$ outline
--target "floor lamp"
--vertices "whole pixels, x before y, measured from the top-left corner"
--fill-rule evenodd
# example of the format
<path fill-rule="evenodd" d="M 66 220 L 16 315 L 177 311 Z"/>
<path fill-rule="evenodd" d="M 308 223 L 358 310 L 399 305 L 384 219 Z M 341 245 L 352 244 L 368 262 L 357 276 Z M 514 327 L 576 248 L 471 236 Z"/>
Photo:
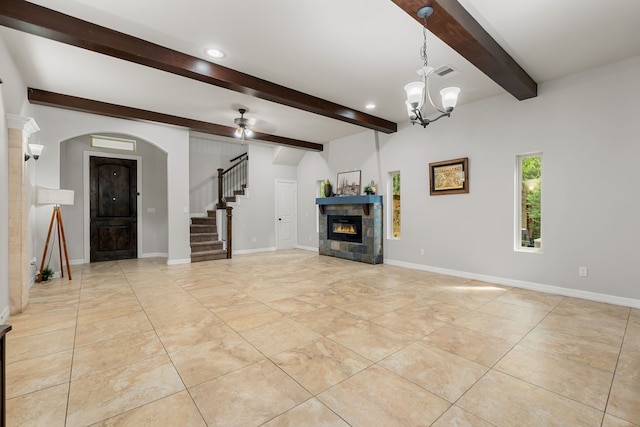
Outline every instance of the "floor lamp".
<path fill-rule="evenodd" d="M 72 278 L 69 261 L 65 235 L 62 217 L 60 209 L 60 205 L 74 205 L 74 190 L 52 189 L 37 189 L 37 204 L 52 204 L 54 205 L 43 254 L 40 270 L 37 281 L 39 283 L 42 279 L 42 274 L 45 264 L 48 247 L 54 225 L 56 229 L 58 240 L 58 245 L 60 258 L 61 276 L 64 277 L 64 268 L 62 264 L 62 247 L 64 247 L 64 254 L 66 262 L 67 271 L 69 280 L 73 279 Z"/>

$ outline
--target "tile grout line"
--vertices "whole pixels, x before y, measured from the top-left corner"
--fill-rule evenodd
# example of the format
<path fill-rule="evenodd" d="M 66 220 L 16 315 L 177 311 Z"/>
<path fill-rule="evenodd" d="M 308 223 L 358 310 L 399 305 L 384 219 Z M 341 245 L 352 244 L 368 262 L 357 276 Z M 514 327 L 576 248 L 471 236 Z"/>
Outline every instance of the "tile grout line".
<path fill-rule="evenodd" d="M 547 314 L 530 328 L 526 334 L 525 334 L 517 341 L 500 357 L 487 369 L 485 373 L 481 375 L 478 379 L 461 394 L 455 401 L 451 403 L 451 407 L 449 409 L 457 405 L 457 404 L 467 393 L 487 375 L 491 372 L 494 371 L 502 373 L 502 372 L 495 369 L 496 365 L 497 365 L 519 344 L 561 303 L 565 298 L 563 297 L 554 307 L 554 308 L 547 312 Z M 459 408 L 469 413 L 490 424 L 494 425 L 493 423 L 479 415 L 461 407 Z M 479 311 L 477 309 L 495 300 L 500 297 L 497 297 L 475 309 L 469 312 Z M 518 380 L 526 382 L 530 384 L 529 382 L 510 376 Z M 437 418 L 440 419 L 448 410 L 442 414 Z M 532 384 L 533 386 L 539 387 L 538 385 Z"/>
<path fill-rule="evenodd" d="M 624 346 L 624 342 L 631 318 L 632 311 L 630 308 L 625 325 L 625 329 L 623 335 L 620 345 L 620 347 L 613 372 L 611 383 L 607 395 L 607 397 L 601 423 L 603 426 L 607 413 L 607 409 L 609 405 L 609 401 L 611 397 L 611 393 L 613 389 L 613 385 L 616 379 L 618 366 L 620 361 L 620 358 L 622 354 L 622 350 Z"/>
<path fill-rule="evenodd" d="M 140 306 L 153 330 L 155 335 L 163 349 L 166 355 L 183 385 L 185 390 L 188 394 L 191 401 L 198 412 L 204 424 L 207 425 L 205 418 L 195 401 L 191 392 L 185 383 L 167 349 L 164 343 L 158 334 L 155 326 L 151 320 L 135 289 L 134 289 L 125 272 L 125 278 L 129 284 Z M 135 408 L 132 408 L 120 414 L 123 414 L 142 407 L 149 404 L 166 398 L 172 396 L 181 392 L 182 390 L 157 399 L 152 402 L 148 402 Z M 183 289 L 173 278 L 166 274 L 166 272 L 160 269 L 152 263 L 160 272 L 171 280 L 174 285 L 181 289 Z M 197 300 L 190 294 L 188 295 Z M 113 417 L 120 415 L 119 413 Z"/>
<path fill-rule="evenodd" d="M 68 383 L 66 404 L 65 413 L 64 425 L 66 426 L 68 424 L 70 404 L 71 390 L 71 386 L 73 374 L 73 364 L 75 356 L 76 347 L 76 343 L 78 328 L 78 324 L 80 307 L 80 303 L 82 294 L 84 278 L 84 266 L 81 271 L 80 287 L 78 295 L 75 324 L 73 341 L 72 346 L 72 350 L 71 365 L 69 371 L 69 379 Z"/>

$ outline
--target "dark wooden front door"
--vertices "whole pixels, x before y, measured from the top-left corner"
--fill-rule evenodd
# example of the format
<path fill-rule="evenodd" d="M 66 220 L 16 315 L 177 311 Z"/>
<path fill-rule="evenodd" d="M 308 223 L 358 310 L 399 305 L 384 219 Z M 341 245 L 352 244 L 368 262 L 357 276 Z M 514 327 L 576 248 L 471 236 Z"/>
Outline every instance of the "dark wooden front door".
<path fill-rule="evenodd" d="M 91 242 L 90 257 L 91 262 L 124 259 L 137 258 L 137 160 L 117 159 L 90 156 L 90 238 Z"/>

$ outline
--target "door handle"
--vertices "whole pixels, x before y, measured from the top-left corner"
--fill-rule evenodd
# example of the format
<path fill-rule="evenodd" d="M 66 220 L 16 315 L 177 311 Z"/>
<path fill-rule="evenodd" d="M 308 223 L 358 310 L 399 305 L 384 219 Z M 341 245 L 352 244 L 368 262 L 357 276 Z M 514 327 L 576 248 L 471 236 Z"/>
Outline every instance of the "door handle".
<path fill-rule="evenodd" d="M 279 221 L 282 221 L 282 218 L 278 218 Z"/>

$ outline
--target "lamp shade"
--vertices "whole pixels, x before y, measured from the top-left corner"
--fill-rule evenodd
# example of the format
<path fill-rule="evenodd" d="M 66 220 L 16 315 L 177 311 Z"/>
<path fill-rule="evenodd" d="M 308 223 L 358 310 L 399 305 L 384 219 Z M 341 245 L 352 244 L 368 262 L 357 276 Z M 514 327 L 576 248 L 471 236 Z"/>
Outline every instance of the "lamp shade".
<path fill-rule="evenodd" d="M 460 90 L 460 88 L 456 87 L 448 87 L 441 90 L 440 92 L 442 99 L 443 108 L 446 110 L 455 108 Z"/>
<path fill-rule="evenodd" d="M 44 148 L 44 146 L 39 144 L 28 144 L 31 155 L 36 159 L 38 159 L 40 155 L 41 155 Z"/>
<path fill-rule="evenodd" d="M 413 109 L 420 109 L 422 106 L 423 95 L 423 91 L 425 86 L 424 82 L 420 81 L 417 81 L 406 84 L 404 88 L 406 92 L 407 96 L 407 102 L 409 106 Z"/>
<path fill-rule="evenodd" d="M 408 100 L 405 102 L 407 108 L 407 112 L 410 118 L 415 117 L 414 109 L 412 107 Z"/>
<path fill-rule="evenodd" d="M 51 189 L 41 188 L 37 190 L 37 203 L 40 204 L 70 205 L 74 204 L 74 190 L 56 189 Z"/>

